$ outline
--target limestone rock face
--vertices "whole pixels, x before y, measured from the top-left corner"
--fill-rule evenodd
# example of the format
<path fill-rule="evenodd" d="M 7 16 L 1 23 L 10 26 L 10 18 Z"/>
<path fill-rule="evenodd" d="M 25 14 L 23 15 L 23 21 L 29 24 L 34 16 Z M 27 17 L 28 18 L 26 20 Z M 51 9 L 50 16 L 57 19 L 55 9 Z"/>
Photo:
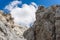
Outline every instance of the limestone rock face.
<path fill-rule="evenodd" d="M 58 5 L 54 6 L 52 6 L 48 8 L 45 8 L 42 6 L 39 7 L 36 13 L 36 20 L 33 26 L 34 28 L 34 40 L 60 40 L 60 6 Z"/>
<path fill-rule="evenodd" d="M 24 27 L 20 25 L 14 23 L 13 18 L 12 19 L 11 14 L 3 14 L 3 11 L 0 11 L 0 40 L 26 40 L 23 36 L 24 31 L 27 30 L 27 27 Z"/>

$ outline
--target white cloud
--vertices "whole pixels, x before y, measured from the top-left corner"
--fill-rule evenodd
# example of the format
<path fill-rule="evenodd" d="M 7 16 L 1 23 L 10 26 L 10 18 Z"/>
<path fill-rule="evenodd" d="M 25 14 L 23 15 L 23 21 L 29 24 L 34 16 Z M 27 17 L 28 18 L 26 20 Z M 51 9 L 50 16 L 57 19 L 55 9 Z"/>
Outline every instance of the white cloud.
<path fill-rule="evenodd" d="M 37 9 L 37 6 L 33 1 L 30 5 L 26 4 L 22 4 L 22 8 L 18 7 L 18 3 L 19 4 L 23 3 L 20 1 L 14 1 L 10 3 L 10 4 L 5 7 L 5 9 L 8 9 L 9 10 L 11 14 L 14 19 L 14 22 L 20 24 L 25 24 L 23 25 L 28 26 L 36 20 L 35 17 L 35 13 Z"/>
<path fill-rule="evenodd" d="M 17 7 L 17 5 L 23 3 L 20 1 L 16 1 L 18 0 L 11 2 L 10 4 L 5 7 L 5 9 L 7 9 L 11 11 L 13 8 Z"/>

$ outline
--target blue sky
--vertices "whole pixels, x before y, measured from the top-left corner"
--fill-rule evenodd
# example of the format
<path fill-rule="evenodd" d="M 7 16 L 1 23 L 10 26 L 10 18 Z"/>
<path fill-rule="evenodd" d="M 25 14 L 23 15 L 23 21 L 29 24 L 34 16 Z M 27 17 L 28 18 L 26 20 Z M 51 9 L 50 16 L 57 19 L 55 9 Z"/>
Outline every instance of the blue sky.
<path fill-rule="evenodd" d="M 26 3 L 27 4 L 31 4 L 29 3 L 34 2 L 38 5 L 44 5 L 46 7 L 57 4 L 60 4 L 60 0 L 21 0 L 23 4 Z M 12 1 L 14 0 L 0 0 L 0 9 L 2 9 L 8 4 Z M 20 4 L 20 6 L 21 6 L 21 5 Z"/>

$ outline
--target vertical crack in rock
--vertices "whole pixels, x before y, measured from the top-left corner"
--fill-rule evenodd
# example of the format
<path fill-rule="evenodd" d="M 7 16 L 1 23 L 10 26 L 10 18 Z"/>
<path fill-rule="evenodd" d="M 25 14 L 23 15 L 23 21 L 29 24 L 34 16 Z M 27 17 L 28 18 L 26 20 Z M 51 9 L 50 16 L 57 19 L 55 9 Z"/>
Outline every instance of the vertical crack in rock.
<path fill-rule="evenodd" d="M 53 36 L 52 40 L 56 40 L 56 28 L 55 24 L 56 20 L 54 18 L 54 25 L 52 29 L 52 32 Z"/>
<path fill-rule="evenodd" d="M 34 40 L 36 40 L 36 31 L 34 29 Z M 35 28 L 36 30 L 36 27 Z"/>

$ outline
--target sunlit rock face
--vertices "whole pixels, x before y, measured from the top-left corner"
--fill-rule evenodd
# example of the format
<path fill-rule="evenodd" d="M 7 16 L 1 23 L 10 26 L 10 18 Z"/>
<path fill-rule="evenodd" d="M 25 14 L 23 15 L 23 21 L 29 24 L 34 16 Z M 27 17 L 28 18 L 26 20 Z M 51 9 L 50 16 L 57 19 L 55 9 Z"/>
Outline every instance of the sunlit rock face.
<path fill-rule="evenodd" d="M 13 18 L 12 19 L 11 14 L 4 14 L 4 12 L 2 11 L 0 11 L 0 40 L 28 40 L 24 38 L 23 35 L 24 31 L 28 29 L 27 27 L 24 27 L 20 25 L 14 23 Z"/>
<path fill-rule="evenodd" d="M 36 13 L 36 20 L 33 26 L 34 28 L 34 40 L 60 40 L 60 5 L 56 5 L 52 6 L 48 8 L 44 8 L 43 6 L 39 6 L 39 7 Z"/>

